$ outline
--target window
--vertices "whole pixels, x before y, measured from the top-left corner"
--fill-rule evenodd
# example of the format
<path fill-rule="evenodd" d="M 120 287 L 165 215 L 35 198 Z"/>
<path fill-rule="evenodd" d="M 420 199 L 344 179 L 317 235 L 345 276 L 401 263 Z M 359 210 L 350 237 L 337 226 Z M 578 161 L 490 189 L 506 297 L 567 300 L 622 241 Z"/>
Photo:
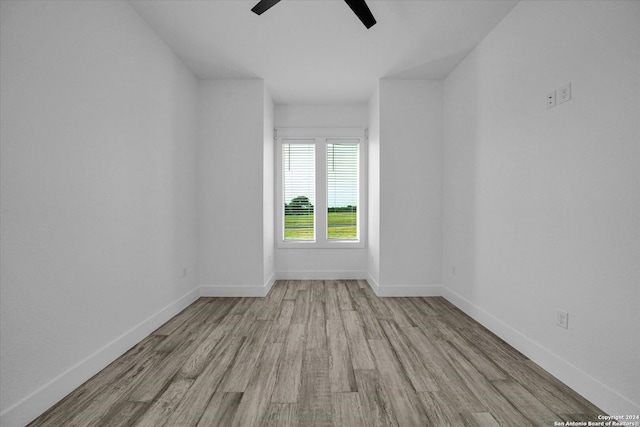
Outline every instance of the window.
<path fill-rule="evenodd" d="M 331 140 L 326 143 L 327 155 L 327 240 L 357 240 L 358 236 L 357 219 L 358 193 L 358 142 Z"/>
<path fill-rule="evenodd" d="M 297 141 L 287 141 L 282 145 L 283 167 L 284 220 L 284 240 L 294 241 L 298 240 L 309 241 L 315 240 L 315 214 L 314 210 L 315 198 L 315 143 L 309 143 Z"/>
<path fill-rule="evenodd" d="M 276 165 L 278 189 L 277 218 L 277 241 L 278 247 L 298 248 L 303 247 L 329 248 L 333 247 L 346 248 L 353 247 L 360 248 L 364 247 L 363 233 L 364 211 L 364 130 L 344 129 L 327 130 L 295 129 L 280 129 L 276 131 L 277 141 Z"/>

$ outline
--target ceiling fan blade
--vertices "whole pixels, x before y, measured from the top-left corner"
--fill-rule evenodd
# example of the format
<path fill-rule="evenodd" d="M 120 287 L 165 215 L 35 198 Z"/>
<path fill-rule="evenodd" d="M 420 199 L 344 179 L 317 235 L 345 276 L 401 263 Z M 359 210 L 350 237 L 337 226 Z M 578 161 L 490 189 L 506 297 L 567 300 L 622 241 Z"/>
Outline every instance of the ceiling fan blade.
<path fill-rule="evenodd" d="M 281 0 L 260 0 L 251 10 L 258 15 L 260 15 L 269 9 L 280 1 Z"/>
<path fill-rule="evenodd" d="M 366 0 L 345 0 L 345 1 L 365 26 L 368 29 L 377 23 L 371 12 L 365 1 Z"/>

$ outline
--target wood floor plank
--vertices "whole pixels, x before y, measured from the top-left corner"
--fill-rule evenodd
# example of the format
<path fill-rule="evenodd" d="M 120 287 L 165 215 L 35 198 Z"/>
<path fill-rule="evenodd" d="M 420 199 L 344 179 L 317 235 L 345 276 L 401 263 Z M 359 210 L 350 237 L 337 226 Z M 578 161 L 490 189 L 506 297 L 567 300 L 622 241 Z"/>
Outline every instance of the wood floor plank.
<path fill-rule="evenodd" d="M 297 403 L 301 385 L 302 363 L 305 345 L 306 330 L 307 326 L 303 324 L 293 324 L 289 326 L 289 331 L 279 366 L 276 381 L 271 399 L 272 403 Z"/>
<path fill-rule="evenodd" d="M 291 324 L 306 324 L 308 321 L 310 310 L 310 290 L 299 290 L 295 302 L 294 309 L 291 320 Z"/>
<path fill-rule="evenodd" d="M 451 327 L 445 322 L 443 322 L 442 318 L 438 315 L 436 316 L 423 316 L 417 327 L 420 329 L 423 334 L 433 341 L 442 340 L 446 340 L 448 336 Z"/>
<path fill-rule="evenodd" d="M 372 291 L 369 293 L 367 293 L 367 299 L 376 319 L 381 320 L 393 320 L 393 314 L 387 305 L 383 302 L 383 298 L 378 298 Z"/>
<path fill-rule="evenodd" d="M 356 298 L 353 300 L 357 312 L 358 312 L 363 323 L 366 338 L 378 340 L 381 339 L 385 339 L 384 333 L 369 303 L 367 298 Z"/>
<path fill-rule="evenodd" d="M 430 298 L 426 297 L 419 297 L 417 298 L 409 298 L 409 302 L 413 304 L 419 311 L 423 317 L 429 317 L 439 315 L 432 307 L 428 302 Z"/>
<path fill-rule="evenodd" d="M 577 413 L 587 414 L 589 418 L 597 418 L 597 415 L 602 415 L 604 412 L 592 404 L 586 399 L 573 391 L 571 388 L 543 369 L 533 361 L 527 359 L 523 364 L 517 367 L 512 365 L 508 366 L 514 368 L 511 376 L 526 387 L 548 407 L 556 413 L 564 413 L 566 414 Z"/>
<path fill-rule="evenodd" d="M 345 280 L 346 286 L 348 291 L 352 302 L 356 298 L 366 298 L 366 295 L 364 293 L 357 280 L 347 280 L 346 282 Z"/>
<path fill-rule="evenodd" d="M 429 421 L 417 396 L 415 391 L 402 372 L 399 362 L 395 358 L 393 351 L 387 342 L 380 340 L 369 340 L 370 347 L 374 356 L 376 365 L 380 376 L 380 383 L 386 389 L 397 421 L 400 426 L 424 426 L 429 425 Z"/>
<path fill-rule="evenodd" d="M 447 396 L 442 392 L 419 392 L 418 396 L 425 410 L 430 421 L 430 425 L 437 426 L 460 426 L 462 422 L 459 409 L 452 406 Z"/>
<path fill-rule="evenodd" d="M 201 312 L 198 316 L 191 318 L 195 322 L 200 322 L 200 327 L 191 329 L 187 336 L 184 337 L 182 341 L 176 340 L 177 345 L 174 349 L 164 356 L 164 358 L 150 369 L 137 381 L 135 386 L 126 399 L 131 401 L 148 402 L 155 399 L 179 370 L 181 370 L 191 359 L 200 356 L 199 351 L 203 345 L 208 351 L 206 357 L 217 341 L 212 343 L 208 342 L 208 338 L 212 333 L 211 331 L 218 328 L 219 323 L 205 320 L 211 318 L 207 312 Z M 210 304 L 209 308 L 214 307 L 218 307 L 214 304 Z M 179 334 L 182 330 L 177 330 L 174 334 Z M 198 376 L 194 372 L 193 377 Z M 159 345 L 157 349 L 162 348 Z"/>
<path fill-rule="evenodd" d="M 325 286 L 324 281 L 318 280 L 313 280 L 310 285 L 311 294 L 310 301 L 313 302 L 325 302 Z"/>
<path fill-rule="evenodd" d="M 298 280 L 296 285 L 298 288 L 298 290 L 309 290 L 311 282 L 310 280 Z"/>
<path fill-rule="evenodd" d="M 192 353 L 194 348 L 197 347 L 197 341 L 186 341 L 169 354 L 167 354 L 156 364 L 147 371 L 143 377 L 138 380 L 135 386 L 126 398 L 130 401 L 149 402 L 156 398 L 169 382 L 172 378 L 181 368 Z"/>
<path fill-rule="evenodd" d="M 446 318 L 448 324 L 457 329 L 473 327 L 476 323 L 468 316 L 460 310 L 458 309 L 443 297 L 434 297 L 432 298 L 425 299 L 425 302 L 431 306 L 442 318 Z"/>
<path fill-rule="evenodd" d="M 124 400 L 142 379 L 145 378 L 146 374 L 166 358 L 167 353 L 159 352 L 155 351 L 156 346 L 153 351 L 141 353 L 134 359 L 126 365 L 124 370 L 120 371 L 119 375 L 111 379 L 111 382 L 104 384 L 100 391 L 93 394 L 82 411 L 78 411 L 74 416 L 67 420 L 62 424 L 70 426 L 92 426 L 99 425 L 104 423 L 110 410 Z"/>
<path fill-rule="evenodd" d="M 165 355 L 158 352 L 153 352 L 145 360 L 126 371 L 112 383 L 105 388 L 91 400 L 89 404 L 64 424 L 68 426 L 97 426 L 103 424 L 110 410 L 123 400 L 125 400 L 130 391 L 136 384 L 139 379 L 143 377 L 155 365 L 161 361 Z"/>
<path fill-rule="evenodd" d="M 326 283 L 325 298 L 325 315 L 326 319 L 330 319 L 334 320 L 337 319 L 341 319 L 340 308 L 339 309 L 337 290 L 333 281 L 331 281 Z M 331 287 L 332 283 L 334 286 Z"/>
<path fill-rule="evenodd" d="M 231 425 L 237 413 L 243 393 L 233 392 L 214 392 L 197 425 L 199 427 L 226 427 Z"/>
<path fill-rule="evenodd" d="M 31 423 L 30 426 L 62 426 L 67 427 L 152 425 L 172 427 L 229 425 L 304 426 L 364 425 L 371 426 L 508 426 L 549 425 L 554 421 L 596 421 L 602 411 L 441 297 L 417 298 L 378 298 L 364 280 L 297 281 L 276 281 L 266 298 L 200 298 Z"/>
<path fill-rule="evenodd" d="M 232 363 L 245 340 L 245 337 L 236 337 L 230 336 L 220 341 L 210 362 L 205 369 L 197 378 L 187 392 L 175 410 L 168 419 L 165 425 L 170 426 L 195 426 L 199 420 L 227 370 Z"/>
<path fill-rule="evenodd" d="M 347 288 L 347 283 L 344 281 L 336 281 L 337 286 L 336 290 L 338 302 L 338 306 L 341 311 L 350 311 L 354 309 L 351 302 L 351 298 L 349 292 Z"/>
<path fill-rule="evenodd" d="M 365 426 L 362 409 L 358 392 L 348 392 L 346 393 L 333 393 L 332 400 L 332 413 L 333 425 L 336 427 L 363 427 Z"/>
<path fill-rule="evenodd" d="M 487 410 L 483 412 L 490 412 L 501 425 L 507 425 L 530 426 L 533 424 L 525 417 L 505 398 L 499 393 L 494 392 L 496 389 L 482 376 L 454 346 L 444 340 L 436 343 L 468 387 L 474 394 L 485 406 Z"/>
<path fill-rule="evenodd" d="M 208 297 L 206 298 L 200 298 L 207 302 L 207 305 L 205 309 L 204 315 L 206 319 L 200 326 L 218 322 L 228 315 L 231 311 L 243 298 L 236 297 L 232 298 L 214 298 Z"/>
<path fill-rule="evenodd" d="M 101 422 L 100 427 L 128 427 L 134 425 L 139 416 L 147 411 L 151 403 L 143 402 L 136 402 L 122 401 L 114 406 L 107 415 Z"/>
<path fill-rule="evenodd" d="M 191 318 L 207 308 L 208 301 L 206 299 L 200 298 L 192 304 L 176 315 L 151 334 L 156 335 L 170 335 L 176 331 L 180 327 L 191 320 Z"/>
<path fill-rule="evenodd" d="M 488 412 L 482 412 L 478 413 L 466 413 L 462 414 L 462 417 L 464 425 L 470 427 L 500 427 L 500 426 L 493 416 Z M 548 425 L 554 425 L 552 423 Z"/>
<path fill-rule="evenodd" d="M 170 352 L 182 345 L 185 341 L 194 339 L 196 335 L 202 333 L 202 328 L 203 324 L 207 328 L 215 324 L 216 322 L 216 316 L 208 316 L 211 314 L 207 309 L 208 303 L 203 305 L 203 308 L 197 311 L 194 315 L 190 316 L 188 321 L 183 324 L 169 335 L 155 348 L 156 351 L 163 352 Z M 227 312 L 231 309 L 231 303 L 227 302 L 226 304 L 214 304 L 219 305 L 221 309 Z"/>
<path fill-rule="evenodd" d="M 511 364 L 521 365 L 528 359 L 500 339 L 483 328 L 472 329 L 464 328 L 456 332 L 469 341 L 472 341 L 479 350 L 486 354 L 490 354 L 494 363 L 500 366 L 505 366 Z M 481 337 L 483 339 L 477 339 Z"/>
<path fill-rule="evenodd" d="M 426 337 L 419 328 L 401 328 L 402 334 L 406 336 L 411 345 L 420 356 L 422 360 L 429 361 L 426 367 L 435 380 L 445 400 L 458 411 L 475 412 L 487 411 L 485 407 L 472 392 L 464 381 L 443 355 L 435 344 Z"/>
<path fill-rule="evenodd" d="M 297 419 L 298 409 L 298 404 L 291 404 L 271 403 L 268 408 L 262 423 L 262 427 L 296 427 L 301 425 Z"/>
<path fill-rule="evenodd" d="M 257 320 L 275 320 L 279 313 L 280 309 L 280 301 L 284 298 L 286 291 L 286 287 L 282 285 L 282 282 L 276 282 L 265 299 L 263 305 L 262 310 L 257 316 Z"/>
<path fill-rule="evenodd" d="M 307 332 L 306 349 L 314 349 L 326 347 L 327 343 L 326 328 L 325 309 L 324 303 L 319 301 L 312 301 L 311 305 L 309 321 L 307 327 Z"/>
<path fill-rule="evenodd" d="M 262 320 L 258 320 L 253 323 L 250 333 L 237 353 L 233 364 L 226 374 L 219 387 L 219 391 L 228 392 L 244 392 L 250 379 L 253 374 L 266 341 L 272 321 Z"/>
<path fill-rule="evenodd" d="M 490 355 L 482 351 L 474 344 L 475 340 L 470 340 L 463 337 L 456 331 L 451 331 L 449 340 L 461 353 L 465 355 L 470 362 L 483 376 L 489 380 L 505 380 L 509 378 L 506 373 L 494 363 Z"/>
<path fill-rule="evenodd" d="M 422 392 L 425 391 L 437 391 L 440 389 L 431 373 L 424 365 L 423 360 L 401 333 L 395 322 L 387 320 L 381 320 L 380 323 L 386 335 L 388 340 L 395 352 L 404 372 L 416 391 Z"/>
<path fill-rule="evenodd" d="M 245 312 L 240 318 L 234 327 L 233 334 L 237 336 L 242 336 L 247 337 L 251 335 L 253 326 L 257 320 L 258 316 L 262 311 L 264 302 L 262 298 L 253 298 L 249 298 L 251 301 Z"/>
<path fill-rule="evenodd" d="M 342 314 L 345 331 L 350 352 L 352 365 L 353 369 L 362 369 L 366 370 L 371 369 L 375 369 L 374 361 L 365 336 L 363 325 L 357 312 L 353 311 L 343 311 Z"/>
<path fill-rule="evenodd" d="M 258 366 L 248 384 L 239 405 L 235 416 L 231 425 L 238 427 L 249 427 L 260 426 L 263 417 L 266 413 L 277 377 L 277 371 L 283 344 L 279 343 L 271 343 L 266 345 L 261 355 Z"/>
<path fill-rule="evenodd" d="M 300 395 L 297 418 L 302 425 L 313 427 L 329 427 L 333 425 L 332 418 L 332 400 L 330 388 L 329 371 L 329 356 L 327 347 L 317 349 L 306 349 L 304 354 L 303 365 L 302 387 Z"/>
<path fill-rule="evenodd" d="M 378 298 L 377 296 L 371 287 L 366 280 L 357 280 L 357 282 L 361 290 L 365 297 L 373 299 Z"/>
<path fill-rule="evenodd" d="M 228 313 L 228 315 L 242 315 L 246 313 L 246 312 L 251 306 L 254 302 L 255 298 L 246 297 L 248 298 L 238 298 L 238 301 L 233 305 L 231 309 Z"/>
<path fill-rule="evenodd" d="M 286 282 L 286 290 L 284 298 L 286 300 L 294 300 L 296 299 L 299 286 L 298 285 L 298 281 L 296 281 L 290 280 Z"/>
<path fill-rule="evenodd" d="M 346 334 L 341 320 L 327 319 L 326 323 L 329 354 L 329 375 L 331 392 L 344 392 L 357 391 L 349 347 Z"/>
<path fill-rule="evenodd" d="M 182 365 L 178 376 L 188 378 L 195 378 L 201 373 L 209 359 L 210 356 L 220 340 L 232 334 L 234 328 L 239 322 L 241 315 L 228 315 L 220 322 L 214 328 L 199 344 L 191 353 L 186 361 Z"/>
<path fill-rule="evenodd" d="M 415 327 L 416 325 L 406 314 L 404 310 L 401 307 L 400 302 L 401 298 L 384 298 L 383 300 L 385 305 L 386 305 L 391 313 L 391 319 L 400 327 Z"/>
<path fill-rule="evenodd" d="M 425 314 L 418 305 L 416 305 L 413 301 L 419 298 L 399 298 L 399 305 L 402 310 L 409 319 L 417 326 L 425 326 L 426 319 L 432 317 Z"/>
<path fill-rule="evenodd" d="M 131 370 L 132 366 L 137 366 L 153 354 L 156 346 L 167 337 L 163 335 L 150 335 L 108 366 L 68 395 L 49 410 L 34 420 L 30 426 L 47 426 L 66 425 L 72 417 L 84 411 L 98 395 L 108 393 L 107 388 L 127 371 Z"/>
<path fill-rule="evenodd" d="M 277 318 L 270 329 L 269 336 L 266 342 L 274 342 L 285 343 L 294 309 L 295 302 L 288 299 L 283 299 L 279 305 L 280 311 Z"/>
<path fill-rule="evenodd" d="M 378 370 L 356 370 L 355 375 L 362 408 L 365 425 L 375 427 L 398 426 L 386 388 L 381 385 Z"/>
<path fill-rule="evenodd" d="M 597 414 L 602 412 L 588 402 L 583 400 L 586 404 L 580 402 L 578 395 L 567 390 L 559 389 L 566 386 L 552 376 L 524 357 L 514 349 L 507 347 L 506 343 L 483 328 L 474 332 L 467 329 L 462 329 L 458 331 L 466 340 L 474 339 L 474 345 L 486 354 L 490 354 L 495 363 L 502 367 L 508 372 L 510 377 L 522 384 L 552 411 L 557 414 L 582 413 L 589 410 Z"/>
<path fill-rule="evenodd" d="M 558 417 L 525 388 L 520 384 L 512 380 L 501 380 L 497 381 L 492 381 L 493 386 L 497 388 L 504 397 L 523 415 L 534 425 L 552 425 L 554 421 L 557 421 Z"/>
<path fill-rule="evenodd" d="M 175 409 L 191 386 L 195 380 L 192 379 L 179 379 L 170 383 L 168 387 L 135 424 L 136 427 L 155 427 L 163 425 L 169 416 Z"/>

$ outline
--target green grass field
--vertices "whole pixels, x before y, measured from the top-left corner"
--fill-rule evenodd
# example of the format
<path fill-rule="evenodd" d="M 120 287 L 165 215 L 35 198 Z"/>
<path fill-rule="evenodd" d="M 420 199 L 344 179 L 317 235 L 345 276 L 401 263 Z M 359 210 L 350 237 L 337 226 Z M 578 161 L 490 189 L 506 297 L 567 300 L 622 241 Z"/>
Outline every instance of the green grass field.
<path fill-rule="evenodd" d="M 357 238 L 357 228 L 356 226 L 357 212 L 328 212 L 328 239 L 333 240 L 353 240 Z M 307 214 L 305 215 L 285 215 L 285 240 L 313 240 L 313 227 L 314 221 L 313 214 Z"/>

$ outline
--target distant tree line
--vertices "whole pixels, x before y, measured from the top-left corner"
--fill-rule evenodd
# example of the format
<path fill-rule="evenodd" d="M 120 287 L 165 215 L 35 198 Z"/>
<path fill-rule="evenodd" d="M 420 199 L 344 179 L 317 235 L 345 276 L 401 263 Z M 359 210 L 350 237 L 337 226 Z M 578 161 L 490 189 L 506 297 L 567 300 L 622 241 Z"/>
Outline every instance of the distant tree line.
<path fill-rule="evenodd" d="M 299 196 L 292 199 L 290 203 L 286 204 L 285 202 L 285 215 L 299 215 L 312 214 L 314 211 L 314 205 L 310 201 L 308 197 L 304 196 Z M 357 212 L 357 206 L 349 205 L 342 207 L 329 207 L 327 212 Z"/>
<path fill-rule="evenodd" d="M 357 207 L 352 205 L 347 205 L 349 206 L 341 207 L 330 207 L 328 208 L 328 212 L 355 212 L 357 211 Z"/>

